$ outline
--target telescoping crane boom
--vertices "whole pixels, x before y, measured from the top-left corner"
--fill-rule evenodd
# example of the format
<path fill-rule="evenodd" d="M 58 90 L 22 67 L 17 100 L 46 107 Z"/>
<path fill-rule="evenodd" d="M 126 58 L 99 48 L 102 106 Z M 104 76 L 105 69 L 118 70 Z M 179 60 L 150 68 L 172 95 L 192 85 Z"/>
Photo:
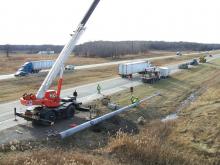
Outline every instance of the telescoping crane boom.
<path fill-rule="evenodd" d="M 54 122 L 58 118 L 66 118 L 74 116 L 74 109 L 80 108 L 81 103 L 77 103 L 73 97 L 65 100 L 60 98 L 60 94 L 62 86 L 63 79 L 63 75 L 64 63 L 73 50 L 76 44 L 83 32 L 86 24 L 91 15 L 98 4 L 100 0 L 94 0 L 89 9 L 81 21 L 78 26 L 68 43 L 65 45 L 48 74 L 43 82 L 36 95 L 34 94 L 24 94 L 20 99 L 21 104 L 26 106 L 39 105 L 32 110 L 26 110 L 25 113 L 19 113 L 15 112 L 16 115 L 24 118 L 27 120 L 36 121 L 45 124 L 50 124 Z M 53 81 L 58 75 L 59 73 L 59 77 L 57 90 L 50 90 L 51 85 Z"/>

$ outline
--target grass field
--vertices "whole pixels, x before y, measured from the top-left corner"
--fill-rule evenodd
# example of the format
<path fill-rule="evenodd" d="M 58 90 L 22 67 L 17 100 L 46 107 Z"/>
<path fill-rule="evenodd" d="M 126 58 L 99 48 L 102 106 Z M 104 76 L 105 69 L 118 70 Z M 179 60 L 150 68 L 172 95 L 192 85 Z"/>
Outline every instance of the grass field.
<path fill-rule="evenodd" d="M 48 60 L 56 60 L 57 56 L 58 55 L 46 55 L 28 54 L 12 54 L 8 57 L 4 57 L 6 56 L 2 54 L 0 54 L 0 74 L 4 74 L 15 73 L 25 62 L 29 61 Z M 89 64 L 100 63 L 109 62 L 110 60 L 102 58 L 91 58 L 75 57 L 72 54 L 68 60 L 67 64 L 73 64 L 82 65 Z"/>
<path fill-rule="evenodd" d="M 7 74 L 16 72 L 24 63 L 28 61 L 47 60 L 54 60 L 56 59 L 58 55 L 48 55 L 28 54 L 21 54 L 23 53 L 12 54 L 8 57 L 1 53 L 0 56 L 0 74 Z M 66 64 L 82 65 L 91 64 L 95 64 L 100 63 L 109 62 L 117 60 L 125 60 L 132 59 L 156 57 L 162 56 L 175 55 L 175 52 L 156 51 L 152 51 L 144 54 L 128 55 L 120 56 L 120 58 L 118 59 L 113 60 L 112 58 L 100 58 L 94 57 L 96 58 L 82 57 L 77 57 L 73 55 L 70 56 Z"/>
<path fill-rule="evenodd" d="M 42 74 L 38 74 L 38 76 L 34 75 L 28 77 L 21 77 L 13 79 L 4 80 L 0 81 L 0 98 L 1 98 L 0 102 L 4 102 L 12 100 L 16 100 L 21 97 L 24 93 L 35 93 L 39 88 L 41 84 L 46 76 L 47 73 L 40 73 Z M 64 75 L 63 89 L 64 89 L 77 86 L 91 82 L 95 82 L 113 77 L 117 75 L 117 72 L 116 67 L 112 66 L 108 67 L 104 67 L 96 69 L 80 70 L 71 72 L 66 72 Z M 56 89 L 57 85 L 56 79 L 52 85 L 51 89 Z M 103 70 L 104 68 L 105 72 L 103 74 Z"/>
<path fill-rule="evenodd" d="M 163 80 L 153 85 L 142 85 L 134 88 L 134 95 L 140 98 L 150 95 L 156 91 L 160 91 L 162 95 L 142 104 L 131 111 L 120 115 L 120 121 L 126 120 L 138 126 L 139 133 L 126 133 L 123 130 L 130 126 L 125 126 L 117 134 L 110 134 L 105 129 L 99 133 L 88 130 L 82 132 L 62 142 L 57 141 L 45 142 L 39 145 L 34 149 L 28 149 L 25 151 L 19 151 L 0 153 L 0 164 L 13 164 L 17 165 L 24 164 L 81 164 L 85 165 L 90 164 L 129 164 L 134 165 L 155 164 L 159 165 L 168 164 L 179 165 L 181 164 L 192 165 L 196 164 L 201 165 L 206 164 L 216 165 L 220 163 L 220 122 L 219 118 L 220 100 L 219 90 L 220 78 L 220 60 L 216 60 L 211 64 L 207 63 L 180 73 L 177 73 L 167 80 Z M 189 96 L 198 91 L 202 91 L 197 93 L 196 99 L 188 106 L 183 108 L 179 114 L 179 118 L 175 121 L 163 123 L 159 120 L 165 116 L 176 111 Z M 131 95 L 129 91 L 124 91 L 111 96 L 111 100 L 123 106 L 129 104 Z M 145 120 L 144 125 L 137 125 L 136 122 L 141 115 Z M 114 127 L 118 126 L 118 122 L 113 124 Z M 105 109 L 100 104 L 98 108 Z"/>

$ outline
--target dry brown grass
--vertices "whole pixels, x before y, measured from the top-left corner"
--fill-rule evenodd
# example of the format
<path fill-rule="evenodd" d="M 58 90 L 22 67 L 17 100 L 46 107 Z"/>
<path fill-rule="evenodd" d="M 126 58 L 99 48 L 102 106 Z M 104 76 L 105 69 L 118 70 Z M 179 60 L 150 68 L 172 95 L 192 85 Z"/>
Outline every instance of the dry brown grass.
<path fill-rule="evenodd" d="M 178 63 L 182 61 L 185 61 L 190 60 L 194 58 L 197 58 L 201 56 L 202 55 L 199 54 L 195 55 L 191 55 L 183 56 L 185 55 L 181 56 L 178 56 L 170 58 L 162 59 L 153 60 L 152 63 L 157 66 L 161 66 L 167 64 L 173 64 Z"/>
<path fill-rule="evenodd" d="M 152 123 L 143 129 L 140 134 L 133 136 L 120 132 L 116 136 L 108 145 L 107 149 L 105 151 L 120 162 L 126 164 L 153 164 L 162 165 L 166 164 L 173 165 L 187 164 L 185 165 L 194 164 L 205 164 L 213 162 L 197 157 L 199 156 L 191 155 L 188 153 L 181 153 L 172 146 L 166 143 L 167 137 L 175 126 L 175 122 L 163 123 L 158 121 Z"/>
<path fill-rule="evenodd" d="M 38 89 L 43 81 L 46 75 L 46 71 L 45 73 L 35 74 L 36 75 L 31 75 L 27 78 L 28 77 L 24 77 L 13 79 L 4 80 L 0 81 L 0 102 L 4 102 L 17 99 L 22 96 L 25 92 L 31 93 L 35 93 Z M 65 89 L 67 88 L 85 84 L 115 77 L 118 75 L 117 68 L 117 66 L 109 66 L 107 67 L 103 67 L 91 69 L 83 70 L 78 70 L 73 72 L 69 72 L 64 74 L 64 84 L 63 88 Z M 101 60 L 94 58 L 85 58 L 75 57 L 67 61 L 70 63 L 74 61 L 73 60 L 77 61 L 77 60 L 82 63 L 97 63 L 101 62 Z M 172 60 L 168 61 L 170 60 L 162 59 L 164 60 L 158 60 L 159 62 L 164 64 L 164 63 L 168 64 L 173 62 Z M 182 58 L 174 59 L 175 62 L 184 60 L 184 58 Z M 53 86 L 54 87 L 56 87 L 56 80 Z M 35 58 L 38 58 L 39 55 L 36 55 Z M 47 58 L 44 56 L 42 56 L 42 58 Z M 83 59 L 87 59 L 84 62 Z M 17 66 L 13 65 L 11 66 L 15 67 Z M 104 70 L 105 72 L 102 71 Z"/>
<path fill-rule="evenodd" d="M 153 130 L 156 129 L 161 133 L 158 134 L 151 130 L 150 131 L 145 129 L 138 135 L 133 137 L 125 134 L 121 134 L 109 145 L 110 147 L 109 152 L 114 154 L 114 155 L 122 158 L 122 161 L 127 161 L 132 164 L 157 164 L 166 164 L 165 162 L 169 162 L 168 164 L 220 164 L 220 131 L 220 110 L 220 94 L 220 81 L 219 77 L 220 73 L 220 67 L 217 65 L 206 64 L 179 74 L 172 75 L 172 78 L 167 80 L 162 83 L 161 82 L 145 89 L 144 86 L 136 87 L 134 94 L 142 98 L 148 94 L 148 91 L 155 91 L 160 90 L 164 97 L 156 98 L 145 104 L 145 103 L 135 111 L 127 113 L 124 116 L 128 117 L 133 120 L 137 120 L 138 116 L 143 116 L 147 121 L 156 118 L 161 115 L 174 112 L 177 108 L 181 101 L 185 99 L 191 93 L 201 88 L 207 88 L 207 91 L 199 97 L 197 101 L 192 103 L 189 108 L 185 109 L 181 114 L 181 117 L 176 124 L 171 130 L 167 139 L 163 139 L 161 144 L 160 134 L 163 134 L 163 128 L 162 130 L 155 124 Z M 117 100 L 121 100 L 121 103 L 128 104 L 126 100 L 129 96 L 129 93 L 122 93 L 117 96 Z M 220 64 L 220 60 L 216 60 L 218 65 Z M 150 155 L 155 152 L 156 157 Z M 152 157 L 152 162 L 150 161 Z"/>
<path fill-rule="evenodd" d="M 213 75 L 211 79 L 204 84 L 206 87 L 206 91 L 194 102 L 187 108 L 181 112 L 181 117 L 173 133 L 170 138 L 177 143 L 178 143 L 180 148 L 184 148 L 186 150 L 190 150 L 200 153 L 198 154 L 208 155 L 211 157 L 220 157 L 220 110 L 220 80 L 219 78 L 220 72 L 218 69 Z"/>
<path fill-rule="evenodd" d="M 58 54 L 50 55 L 27 54 L 20 53 L 17 53 L 15 54 L 10 54 L 9 58 L 8 56 L 7 58 L 4 54 L 0 54 L 0 74 L 4 74 L 13 73 L 22 65 L 26 62 L 28 61 L 47 60 L 56 60 Z M 72 55 L 71 55 L 66 63 L 67 64 L 82 65 L 91 64 L 95 64 L 109 62 L 114 61 L 113 59 L 109 57 L 107 58 L 101 58 L 97 57 L 93 58 L 87 57 L 80 57 Z M 156 51 L 152 51 L 150 52 L 149 52 L 141 54 L 137 54 L 135 55 L 133 54 L 122 56 L 118 59 L 115 60 L 125 60 L 142 58 L 155 57 L 162 56 L 175 55 L 175 52 Z"/>
<path fill-rule="evenodd" d="M 109 161 L 98 155 L 94 155 L 87 153 L 81 153 L 79 150 L 78 152 L 74 151 L 65 151 L 61 149 L 41 149 L 31 152 L 25 152 L 17 154 L 13 153 L 9 155 L 3 159 L 1 160 L 0 158 L 0 163 L 3 165 L 96 165 L 100 164 L 105 165 L 113 165 L 113 163 Z"/>
<path fill-rule="evenodd" d="M 101 149 L 91 150 L 84 148 L 84 152 L 78 151 L 77 148 L 69 148 L 64 151 L 61 149 L 40 149 L 33 151 L 23 153 L 18 151 L 16 156 L 10 153 L 0 159 L 0 164 L 12 164 L 17 161 L 21 164 L 27 160 L 29 164 L 40 163 L 42 157 L 45 164 L 53 164 L 56 159 L 61 164 L 77 158 L 74 156 L 77 155 L 79 163 L 90 164 L 95 160 L 94 164 L 123 164 L 141 165 L 142 164 L 187 164 L 192 165 L 196 164 L 200 165 L 207 164 L 216 165 L 220 163 L 219 146 L 219 132 L 220 128 L 219 107 L 219 92 L 220 86 L 219 77 L 220 73 L 219 66 L 207 64 L 205 64 L 192 69 L 173 75 L 171 78 L 150 86 L 146 85 L 135 87 L 134 94 L 141 98 L 155 91 L 161 90 L 163 97 L 158 97 L 146 103 L 130 112 L 120 115 L 124 118 L 134 121 L 141 115 L 147 120 L 144 126 L 140 126 L 140 132 L 136 135 L 127 134 L 122 132 L 117 133 L 115 138 L 112 137 L 107 145 Z M 160 119 L 165 114 L 175 111 L 179 104 L 192 92 L 202 87 L 207 87 L 207 91 L 202 95 L 188 108 L 183 111 L 180 118 L 176 122 L 162 123 L 154 118 Z M 111 98 L 117 100 L 122 104 L 127 104 L 130 96 L 128 91 L 118 93 Z M 83 132 L 76 137 L 87 136 Z"/>
<path fill-rule="evenodd" d="M 5 55 L 1 55 L 0 53 L 0 74 L 13 73 L 22 65 L 26 62 L 29 61 L 48 60 L 56 60 L 56 59 L 58 55 L 46 55 L 28 54 L 12 54 L 8 57 L 5 57 Z M 82 65 L 90 64 L 99 63 L 109 62 L 110 60 L 102 58 L 92 58 L 78 57 L 71 55 L 68 60 L 66 64 Z"/>
<path fill-rule="evenodd" d="M 34 93 L 38 90 L 46 75 L 46 73 L 41 73 L 43 74 L 38 74 L 38 76 L 33 75 L 28 77 L 24 77 L 13 79 L 4 80 L 0 81 L 0 102 L 4 102 L 12 100 L 15 100 L 19 98 L 25 93 Z M 85 70 L 81 70 L 65 73 L 64 76 L 63 89 L 64 89 L 94 82 L 111 78 L 117 75 L 116 67 L 110 66 L 109 67 L 105 67 Z M 56 88 L 57 84 L 57 81 L 54 81 L 53 85 L 52 83 L 52 88 Z M 105 72 L 102 71 L 105 70 Z"/>
<path fill-rule="evenodd" d="M 162 56 L 166 56 L 175 55 L 176 53 L 177 52 L 167 51 L 148 51 L 150 52 L 135 54 L 136 55 L 132 54 L 131 54 L 120 56 L 119 60 L 125 60 L 132 59 L 145 58 L 158 57 Z"/>
<path fill-rule="evenodd" d="M 142 128 L 139 134 L 135 135 L 129 134 L 124 133 L 120 131 L 117 133 L 115 137 L 111 137 L 108 144 L 104 148 L 93 150 L 88 150 L 84 149 L 84 151 L 77 148 L 61 149 L 63 148 L 44 148 L 42 145 L 40 149 L 35 149 L 31 151 L 17 152 L 11 152 L 1 157 L 0 153 L 0 164 L 9 165 L 39 165 L 45 165 L 64 164 L 97 165 L 111 165 L 116 164 L 137 165 L 143 165 L 147 164 L 152 165 L 199 165 L 216 164 L 220 161 L 218 157 L 207 159 L 208 158 L 203 156 L 192 154 L 191 152 L 178 150 L 175 145 L 168 143 L 168 139 L 173 129 L 175 129 L 177 122 L 171 122 L 163 123 L 159 121 L 154 121 L 142 127 Z"/>

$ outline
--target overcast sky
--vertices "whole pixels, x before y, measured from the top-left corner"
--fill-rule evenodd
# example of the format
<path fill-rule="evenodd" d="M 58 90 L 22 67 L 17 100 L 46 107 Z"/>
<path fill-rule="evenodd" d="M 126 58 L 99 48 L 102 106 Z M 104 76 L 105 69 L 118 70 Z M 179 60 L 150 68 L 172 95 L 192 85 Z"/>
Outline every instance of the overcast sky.
<path fill-rule="evenodd" d="M 81 38 L 80 43 L 89 41 L 100 40 L 144 40 L 185 41 L 209 43 L 220 43 L 220 0 L 101 0 L 87 24 L 87 29 Z M 69 38 L 69 34 L 74 31 L 93 0 L 0 0 L 0 44 L 66 44 Z"/>

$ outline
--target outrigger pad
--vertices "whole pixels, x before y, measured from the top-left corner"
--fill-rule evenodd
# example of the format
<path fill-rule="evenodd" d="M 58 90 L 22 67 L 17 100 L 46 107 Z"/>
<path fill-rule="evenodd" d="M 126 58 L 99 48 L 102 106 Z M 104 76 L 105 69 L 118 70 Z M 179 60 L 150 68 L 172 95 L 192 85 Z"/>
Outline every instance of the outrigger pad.
<path fill-rule="evenodd" d="M 76 101 L 76 97 L 74 96 L 67 96 L 69 97 L 62 98 L 61 101 L 64 102 L 72 102 Z"/>

